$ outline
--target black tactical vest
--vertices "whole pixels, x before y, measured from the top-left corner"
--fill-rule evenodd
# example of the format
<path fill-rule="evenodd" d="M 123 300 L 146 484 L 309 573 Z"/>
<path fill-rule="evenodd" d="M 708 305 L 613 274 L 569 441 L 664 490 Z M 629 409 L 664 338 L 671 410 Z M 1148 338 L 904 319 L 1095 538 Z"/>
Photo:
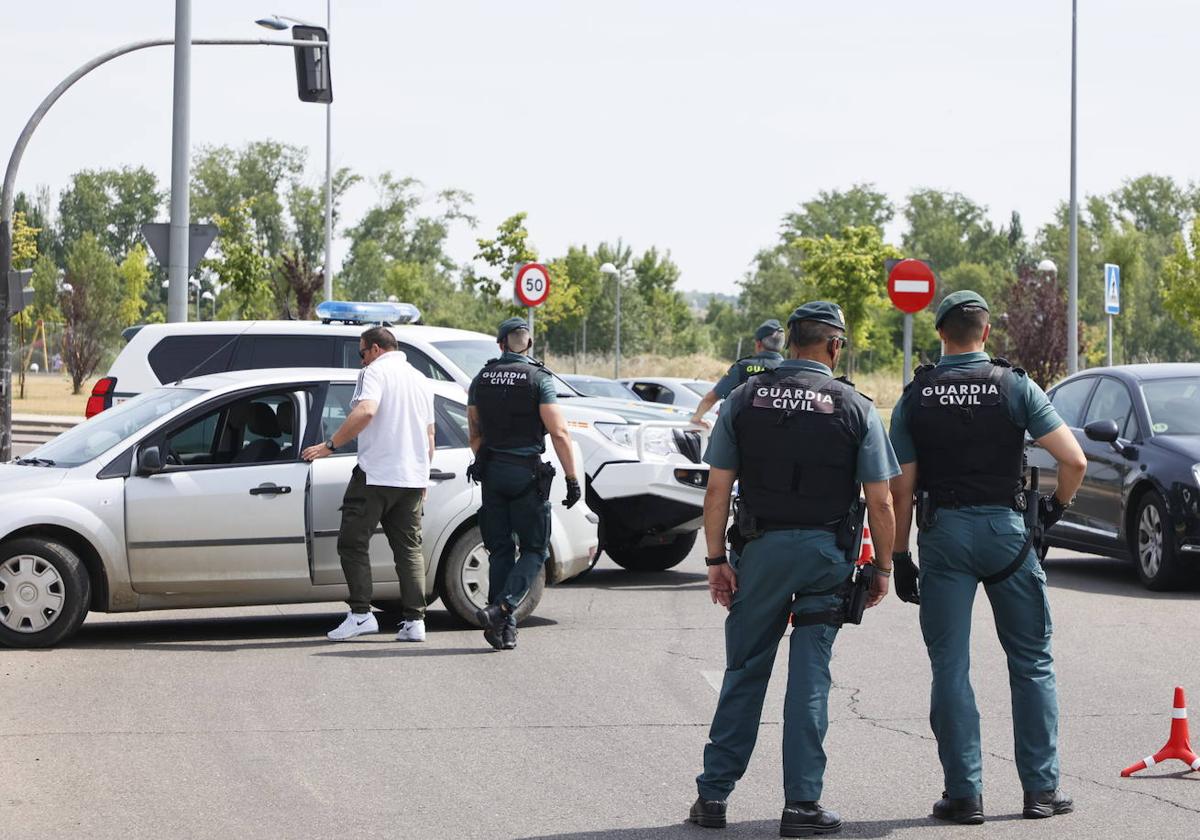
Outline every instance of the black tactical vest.
<path fill-rule="evenodd" d="M 739 460 L 739 492 L 749 512 L 768 526 L 812 527 L 833 524 L 845 516 L 859 496 L 860 486 L 856 478 L 858 454 L 867 426 L 871 402 L 846 382 L 815 371 L 773 370 L 754 376 L 740 391 L 741 406 L 734 420 Z"/>
<path fill-rule="evenodd" d="M 917 489 L 930 492 L 935 502 L 945 505 L 1011 504 L 1022 485 L 1025 430 L 1013 423 L 1009 411 L 1011 389 L 1019 376 L 1025 376 L 1024 370 L 1014 369 L 1005 359 L 992 359 L 991 364 L 919 368 L 909 387 L 909 426 L 917 453 Z"/>
<path fill-rule="evenodd" d="M 738 384 L 744 383 L 752 376 L 774 370 L 779 366 L 781 360 L 774 358 L 763 358 L 755 356 L 748 356 L 737 360 L 735 364 L 738 374 Z"/>
<path fill-rule="evenodd" d="M 540 363 L 531 360 L 527 362 L 502 362 L 495 358 L 486 364 L 475 380 L 475 403 L 479 413 L 484 442 L 487 447 L 495 449 L 511 449 L 531 446 L 544 447 L 545 428 L 540 417 L 539 404 L 539 378 L 545 374 Z"/>

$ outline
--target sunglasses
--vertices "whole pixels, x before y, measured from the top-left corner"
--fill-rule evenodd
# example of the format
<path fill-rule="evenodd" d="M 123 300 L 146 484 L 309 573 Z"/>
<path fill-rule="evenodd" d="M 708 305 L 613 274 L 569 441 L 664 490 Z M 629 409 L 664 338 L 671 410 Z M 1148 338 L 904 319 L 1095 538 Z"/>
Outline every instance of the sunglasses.
<path fill-rule="evenodd" d="M 837 336 L 829 338 L 829 342 L 833 344 L 838 348 L 843 348 L 848 345 L 849 341 L 848 337 L 844 336 Z"/>

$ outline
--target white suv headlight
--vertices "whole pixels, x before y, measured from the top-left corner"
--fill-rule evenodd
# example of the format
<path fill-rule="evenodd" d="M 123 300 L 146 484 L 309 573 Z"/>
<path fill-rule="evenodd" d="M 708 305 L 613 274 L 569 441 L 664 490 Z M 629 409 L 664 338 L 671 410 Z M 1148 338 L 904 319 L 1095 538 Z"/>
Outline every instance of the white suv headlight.
<path fill-rule="evenodd" d="M 1193 465 L 1192 470 L 1193 478 L 1197 485 L 1200 486 L 1200 463 L 1198 463 Z"/>
<path fill-rule="evenodd" d="M 622 423 L 594 422 L 594 428 L 613 443 L 633 449 L 636 445 L 634 438 L 637 425 Z"/>
<path fill-rule="evenodd" d="M 642 431 L 643 437 L 643 447 L 645 452 L 665 456 L 679 452 L 679 449 L 674 437 L 674 429 L 663 427 L 648 427 Z"/>

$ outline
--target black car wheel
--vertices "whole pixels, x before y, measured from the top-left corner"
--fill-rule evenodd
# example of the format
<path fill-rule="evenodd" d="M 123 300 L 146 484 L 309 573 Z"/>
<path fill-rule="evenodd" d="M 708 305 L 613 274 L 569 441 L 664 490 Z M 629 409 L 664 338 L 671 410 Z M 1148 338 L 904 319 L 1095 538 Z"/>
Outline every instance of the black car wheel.
<path fill-rule="evenodd" d="M 1161 495 L 1154 491 L 1148 491 L 1141 497 L 1136 511 L 1131 538 L 1131 550 L 1139 578 L 1148 589 L 1158 591 L 1171 589 L 1179 585 L 1181 577 L 1173 528 Z"/>
<path fill-rule="evenodd" d="M 86 616 L 90 599 L 90 580 L 82 562 L 70 548 L 51 540 L 27 537 L 12 540 L 0 548 L 0 644 L 21 648 L 41 648 L 56 645 L 76 632 Z"/>
<path fill-rule="evenodd" d="M 698 531 L 693 531 L 685 534 L 681 534 L 671 541 L 660 545 L 646 546 L 608 550 L 609 554 L 618 565 L 630 571 L 639 572 L 658 572 L 667 570 L 681 563 L 691 551 L 697 539 Z"/>

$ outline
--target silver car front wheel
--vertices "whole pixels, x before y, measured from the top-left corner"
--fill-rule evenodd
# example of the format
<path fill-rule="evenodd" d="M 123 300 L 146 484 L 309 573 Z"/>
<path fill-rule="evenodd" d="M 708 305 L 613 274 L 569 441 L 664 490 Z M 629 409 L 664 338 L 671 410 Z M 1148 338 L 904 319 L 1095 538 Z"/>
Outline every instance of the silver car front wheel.
<path fill-rule="evenodd" d="M 86 615 L 90 594 L 90 581 L 80 558 L 67 546 L 51 540 L 29 537 L 16 539 L 0 547 L 0 643 L 13 647 L 47 647 L 56 644 L 76 631 Z"/>

